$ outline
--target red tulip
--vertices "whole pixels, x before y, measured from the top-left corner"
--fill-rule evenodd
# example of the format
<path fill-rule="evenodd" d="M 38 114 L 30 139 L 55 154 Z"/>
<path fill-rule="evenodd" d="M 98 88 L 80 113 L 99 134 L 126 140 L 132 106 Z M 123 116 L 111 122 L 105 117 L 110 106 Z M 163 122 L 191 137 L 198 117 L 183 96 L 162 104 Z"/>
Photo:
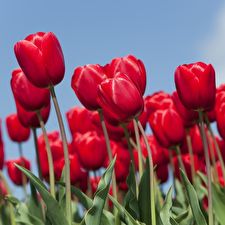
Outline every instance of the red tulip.
<path fill-rule="evenodd" d="M 97 64 L 90 64 L 84 66 L 78 67 L 74 70 L 74 74 L 73 74 L 71 82 L 71 86 L 76 94 L 81 103 L 88 109 L 91 110 L 96 110 L 100 108 L 99 104 L 97 101 L 97 92 L 98 86 L 101 82 L 107 78 L 107 77 L 103 70 L 101 66 Z"/>
<path fill-rule="evenodd" d="M 146 102 L 146 107 L 150 115 L 151 114 L 153 113 L 157 110 L 161 110 L 170 108 L 174 108 L 174 103 L 171 96 L 168 94 L 162 91 L 158 91 L 160 92 L 155 92 L 153 95 L 147 96 L 145 100 Z"/>
<path fill-rule="evenodd" d="M 185 107 L 180 100 L 178 95 L 176 91 L 174 93 L 173 91 L 172 98 L 177 111 L 180 115 L 183 120 L 185 126 L 188 127 L 193 125 L 196 121 L 197 119 L 198 121 L 198 113 L 196 111 L 190 110 Z"/>
<path fill-rule="evenodd" d="M 94 126 L 91 120 L 92 118 L 92 112 L 87 110 L 86 108 L 77 107 L 73 107 L 75 108 L 70 109 L 66 114 L 67 119 L 70 130 L 72 135 L 77 132 L 82 133 L 82 134 L 87 132 L 91 130 L 94 130 Z M 98 115 L 97 115 L 98 117 L 100 116 Z"/>
<path fill-rule="evenodd" d="M 191 168 L 191 164 L 190 155 L 188 154 L 184 154 L 186 155 L 182 155 L 182 159 L 187 175 L 188 179 L 191 181 L 192 181 Z M 180 166 L 178 160 L 177 156 L 176 158 L 175 156 L 173 159 L 175 170 L 175 176 L 180 179 L 180 168 L 179 170 Z M 195 154 L 193 157 L 194 161 L 194 165 L 195 171 L 200 171 L 202 167 L 201 163 L 197 156 Z"/>
<path fill-rule="evenodd" d="M 11 87 L 16 101 L 20 102 L 19 103 L 25 110 L 30 111 L 37 111 L 50 104 L 50 93 L 48 89 L 43 89 L 36 87 L 30 82 L 22 71 L 21 69 L 17 69 L 12 72 Z"/>
<path fill-rule="evenodd" d="M 220 185 L 223 187 L 225 186 L 225 181 L 223 175 L 222 167 L 219 161 L 216 163 L 216 167 L 218 175 Z"/>
<path fill-rule="evenodd" d="M 6 120 L 6 124 L 8 133 L 9 136 L 12 141 L 17 142 L 19 143 L 24 142 L 28 140 L 30 135 L 30 129 L 23 126 L 20 122 L 16 113 L 15 114 L 11 114 L 7 116 Z"/>
<path fill-rule="evenodd" d="M 167 165 L 169 161 L 168 150 L 160 145 L 156 139 L 155 136 L 151 135 L 148 135 L 147 138 L 150 147 L 153 163 L 157 168 L 163 165 Z M 146 158 L 148 157 L 147 149 L 143 137 L 141 140 L 141 146 L 143 157 Z M 134 151 L 134 159 L 136 167 L 137 169 L 138 167 L 138 153 L 136 149 Z"/>
<path fill-rule="evenodd" d="M 139 91 L 141 94 L 142 95 L 144 94 L 146 86 L 146 72 L 145 67 L 142 61 L 134 56 L 133 55 L 129 55 L 121 58 L 116 58 L 112 60 L 110 64 L 106 65 L 104 68 L 106 72 L 109 77 L 114 77 L 118 72 L 121 73 L 126 74 L 133 82 L 137 87 Z"/>
<path fill-rule="evenodd" d="M 103 110 L 105 117 L 113 123 L 122 123 L 127 122 L 134 118 L 138 116 L 142 113 L 144 106 L 143 99 L 138 90 L 131 80 L 124 74 L 119 73 L 113 78 L 107 79 L 100 84 L 98 91 L 98 100 L 99 104 Z"/>
<path fill-rule="evenodd" d="M 41 127 L 40 126 L 39 120 L 36 113 L 37 112 L 27 111 L 16 101 L 17 115 L 19 120 L 24 127 L 37 128 Z M 46 123 L 49 117 L 49 116 L 51 105 L 49 104 L 41 109 L 40 112 L 41 115 L 44 123 Z"/>
<path fill-rule="evenodd" d="M 75 184 L 79 182 L 83 179 L 84 176 L 87 176 L 87 172 L 83 169 L 82 168 L 78 158 L 77 154 L 74 154 L 69 156 L 70 160 L 70 171 L 71 177 L 70 177 L 72 185 L 73 184 Z M 65 163 L 64 157 L 54 162 L 54 168 L 55 176 L 56 180 L 60 180 Z"/>
<path fill-rule="evenodd" d="M 51 32 L 37 32 L 39 33 L 32 34 L 26 37 L 25 40 L 22 40 L 16 43 L 14 47 L 14 51 L 18 62 L 23 71 L 29 80 L 32 84 L 38 87 L 44 88 L 52 85 L 56 85 L 61 82 L 64 76 L 65 71 L 64 58 L 62 50 L 59 42 L 56 36 Z"/>
<path fill-rule="evenodd" d="M 115 127 L 112 123 L 111 125 L 106 119 L 105 122 L 108 133 L 110 140 L 120 141 L 123 137 L 124 139 L 124 131 L 122 127 L 117 125 Z M 92 114 L 92 122 L 96 131 L 101 134 L 103 135 L 103 132 L 101 124 L 99 115 L 97 111 L 93 111 Z"/>
<path fill-rule="evenodd" d="M 223 103 L 221 103 L 221 104 L 216 107 L 218 107 L 216 111 L 216 113 L 217 127 L 220 135 L 225 141 L 225 104 Z"/>
<path fill-rule="evenodd" d="M 22 172 L 14 165 L 17 164 L 29 170 L 30 170 L 30 161 L 23 157 L 22 157 L 14 160 L 8 160 L 6 163 L 7 168 L 9 176 L 12 181 L 15 185 L 22 186 L 23 184 L 23 177 Z M 27 183 L 27 180 L 26 181 Z"/>
<path fill-rule="evenodd" d="M 83 167 L 88 170 L 96 170 L 102 167 L 106 158 L 107 154 L 106 145 L 103 136 L 99 136 L 95 131 L 91 131 L 82 135 L 76 140 L 77 142 L 77 150 L 78 156 Z"/>
<path fill-rule="evenodd" d="M 215 73 L 214 69 L 211 64 L 206 64 L 202 62 L 196 62 L 198 63 L 186 64 L 177 67 L 175 74 L 175 82 L 178 94 L 181 101 L 186 108 L 196 110 L 204 110 L 209 111 L 214 108 L 216 90 L 215 81 Z"/>
<path fill-rule="evenodd" d="M 114 168 L 115 168 L 115 173 L 117 182 L 120 182 L 125 181 L 129 173 L 130 159 L 130 155 L 128 149 L 124 148 L 121 144 L 113 141 L 110 142 L 110 143 L 113 156 L 117 156 Z M 105 167 L 109 167 L 108 166 L 110 162 L 108 157 L 106 161 L 104 164 Z"/>
<path fill-rule="evenodd" d="M 183 142 L 185 135 L 184 127 L 183 122 L 181 118 L 177 112 L 174 109 L 170 108 L 166 110 L 158 110 L 154 113 L 150 115 L 149 122 L 152 130 L 159 143 L 163 146 L 167 148 L 167 147 L 171 147 L 175 145 L 179 145 Z"/>
<path fill-rule="evenodd" d="M 157 167 L 156 168 L 156 173 L 157 177 L 160 182 L 160 183 L 164 183 L 168 180 L 169 176 L 169 172 L 168 165 L 162 165 Z"/>

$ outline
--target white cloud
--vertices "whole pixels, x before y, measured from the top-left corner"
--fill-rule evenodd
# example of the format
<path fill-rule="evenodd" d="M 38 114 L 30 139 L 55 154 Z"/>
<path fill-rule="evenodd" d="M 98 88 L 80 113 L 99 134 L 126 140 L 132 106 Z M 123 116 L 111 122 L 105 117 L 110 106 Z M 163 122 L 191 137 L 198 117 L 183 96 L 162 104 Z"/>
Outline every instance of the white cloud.
<path fill-rule="evenodd" d="M 212 63 L 216 71 L 216 80 L 217 85 L 222 84 L 220 83 L 225 83 L 225 4 L 219 11 L 215 19 L 213 29 L 211 29 L 209 34 L 203 42 L 202 49 L 201 48 L 203 55 L 201 56 L 209 62 Z"/>

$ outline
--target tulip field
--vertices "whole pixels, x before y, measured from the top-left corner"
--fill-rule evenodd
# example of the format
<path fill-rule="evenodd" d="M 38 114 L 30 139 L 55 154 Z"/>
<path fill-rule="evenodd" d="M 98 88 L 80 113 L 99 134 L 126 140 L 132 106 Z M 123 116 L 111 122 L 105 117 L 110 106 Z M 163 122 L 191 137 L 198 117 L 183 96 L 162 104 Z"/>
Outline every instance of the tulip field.
<path fill-rule="evenodd" d="M 61 113 L 61 105 L 57 98 L 55 87 L 63 80 L 65 72 L 64 52 L 56 35 L 51 32 L 37 32 L 28 36 L 14 44 L 15 59 L 18 63 L 18 68 L 12 70 L 10 86 L 13 94 L 16 111 L 1 120 L 6 126 L 8 135 L 11 141 L 17 143 L 20 157 L 16 159 L 6 160 L 4 156 L 4 144 L 0 133 L 0 225 L 198 225 L 225 225 L 225 84 L 216 87 L 216 72 L 213 65 L 201 62 L 179 65 L 174 69 L 174 79 L 176 90 L 172 93 L 167 93 L 162 90 L 154 93 L 146 93 L 147 73 L 145 63 L 136 56 L 130 55 L 114 58 L 105 65 L 95 64 L 87 64 L 76 67 L 71 77 L 71 90 L 83 106 L 70 106 L 65 115 Z M 33 149 L 38 170 L 34 171 L 21 146 L 31 135 L 34 140 Z M 57 118 L 58 124 L 53 131 L 47 130 L 45 125 L 49 118 L 50 110 L 54 111 L 52 115 Z M 24 188 L 23 196 L 15 196 L 8 182 L 9 178 L 17 188 Z M 170 182 L 172 185 L 166 192 L 162 190 L 162 185 Z M 66 135 L 65 126 L 69 126 L 70 136 Z M 37 129 L 41 130 L 42 134 L 37 136 Z M 67 124 L 63 122 L 64 116 Z"/>

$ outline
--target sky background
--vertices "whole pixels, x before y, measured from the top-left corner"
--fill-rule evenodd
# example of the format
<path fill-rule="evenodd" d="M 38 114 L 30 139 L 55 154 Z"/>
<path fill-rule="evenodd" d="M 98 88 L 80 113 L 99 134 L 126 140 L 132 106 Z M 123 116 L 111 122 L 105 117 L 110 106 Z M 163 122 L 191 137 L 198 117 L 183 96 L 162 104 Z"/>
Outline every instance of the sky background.
<path fill-rule="evenodd" d="M 45 0 L 34 1 L 22 0 L 18 1 L 8 0 L 2 2 L 0 8 L 0 102 L 0 116 L 3 122 L 2 126 L 5 149 L 6 159 L 12 159 L 18 157 L 18 148 L 17 144 L 10 142 L 5 128 L 5 116 L 16 111 L 10 85 L 11 71 L 18 67 L 13 50 L 14 44 L 28 35 L 40 31 L 51 31 L 56 34 L 61 44 L 64 54 L 66 66 L 66 73 L 63 82 L 56 87 L 56 91 L 63 114 L 72 107 L 79 104 L 78 100 L 70 87 L 70 83 L 74 68 L 80 65 L 94 63 L 105 64 L 115 57 L 121 57 L 129 54 L 133 54 L 144 61 L 147 72 L 147 86 L 146 95 L 151 94 L 156 91 L 163 90 L 170 93 L 175 89 L 174 80 L 174 72 L 176 67 L 181 64 L 202 61 L 213 64 L 217 73 L 217 85 L 225 81 L 225 2 L 219 0 L 215 1 L 195 0 L 184 1 L 176 0 L 165 1 L 161 0 L 157 1 L 145 0 L 136 1 L 132 0 L 115 0 L 111 1 L 103 0 L 88 1 L 84 0 L 58 1 Z M 23 145 L 25 156 L 32 160 L 32 168 L 36 173 L 36 168 L 34 156 L 33 138 Z M 47 126 L 48 131 L 58 129 L 55 113 L 53 108 Z M 17 196 L 21 196 L 22 189 L 11 185 L 13 193 Z M 67 129 L 69 140 L 70 135 Z"/>

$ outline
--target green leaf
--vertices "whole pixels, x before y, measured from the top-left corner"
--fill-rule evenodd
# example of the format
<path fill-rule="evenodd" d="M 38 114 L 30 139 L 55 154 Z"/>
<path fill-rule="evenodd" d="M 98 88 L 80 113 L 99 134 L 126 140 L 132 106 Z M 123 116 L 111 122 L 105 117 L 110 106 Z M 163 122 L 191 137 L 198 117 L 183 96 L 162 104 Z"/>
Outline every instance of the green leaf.
<path fill-rule="evenodd" d="M 127 178 L 127 182 L 129 189 L 128 187 L 128 191 L 125 196 L 124 201 L 124 206 L 127 211 L 132 215 L 132 217 L 138 220 L 140 217 L 138 201 L 137 196 L 137 187 L 135 174 L 135 170 L 133 164 L 134 163 L 131 163 L 130 168 L 129 174 Z"/>
<path fill-rule="evenodd" d="M 42 208 L 40 200 L 39 201 L 38 196 L 35 188 L 33 184 L 31 183 L 30 182 L 31 194 L 28 201 L 27 206 L 30 214 L 35 216 L 41 220 L 43 221 L 44 217 L 42 210 Z"/>
<path fill-rule="evenodd" d="M 47 211 L 46 215 L 53 225 L 68 225 L 68 222 L 64 214 L 64 212 L 60 205 L 58 203 L 50 194 L 45 186 L 41 181 L 39 178 L 38 178 L 28 170 L 16 164 L 16 167 L 24 173 L 30 180 L 30 181 L 36 188 L 42 197 L 47 207 Z"/>
<path fill-rule="evenodd" d="M 171 215 L 172 201 L 172 187 L 171 187 L 168 192 L 163 206 L 160 212 L 160 217 L 163 224 L 164 225 L 171 225 L 170 220 L 172 213 Z"/>
<path fill-rule="evenodd" d="M 103 175 L 99 183 L 93 202 L 93 204 L 89 210 L 87 211 L 83 220 L 83 223 L 85 220 L 85 224 L 88 225 L 100 225 L 101 223 L 101 219 L 103 212 L 103 210 L 105 203 L 109 190 L 111 180 L 113 171 L 113 168 L 115 163 L 116 157 L 115 157 L 106 170 Z"/>
<path fill-rule="evenodd" d="M 120 205 L 116 199 L 109 195 L 109 197 L 110 199 L 118 210 L 120 214 L 120 218 L 121 216 L 122 220 L 126 222 L 126 224 L 131 225 L 138 225 L 142 223 L 140 223 L 133 218 L 125 208 L 121 205 Z"/>
<path fill-rule="evenodd" d="M 182 170 L 181 169 L 181 173 L 184 184 L 187 194 L 189 203 L 191 207 L 193 216 L 194 216 L 195 221 L 197 225 L 207 225 L 205 218 L 200 208 L 198 199 L 197 194 L 194 188 Z"/>
<path fill-rule="evenodd" d="M 225 207 L 225 195 L 221 188 L 212 183 L 212 190 L 213 206 L 213 210 L 216 218 L 219 223 L 220 221 L 220 224 L 225 224 L 225 215 L 224 211 Z"/>
<path fill-rule="evenodd" d="M 150 172 L 149 165 L 149 160 L 147 157 L 146 162 L 146 168 L 142 176 L 139 186 L 139 190 L 138 201 L 140 213 L 140 221 L 145 223 L 147 225 L 151 225 L 151 218 L 150 197 L 150 175 L 149 170 Z"/>

